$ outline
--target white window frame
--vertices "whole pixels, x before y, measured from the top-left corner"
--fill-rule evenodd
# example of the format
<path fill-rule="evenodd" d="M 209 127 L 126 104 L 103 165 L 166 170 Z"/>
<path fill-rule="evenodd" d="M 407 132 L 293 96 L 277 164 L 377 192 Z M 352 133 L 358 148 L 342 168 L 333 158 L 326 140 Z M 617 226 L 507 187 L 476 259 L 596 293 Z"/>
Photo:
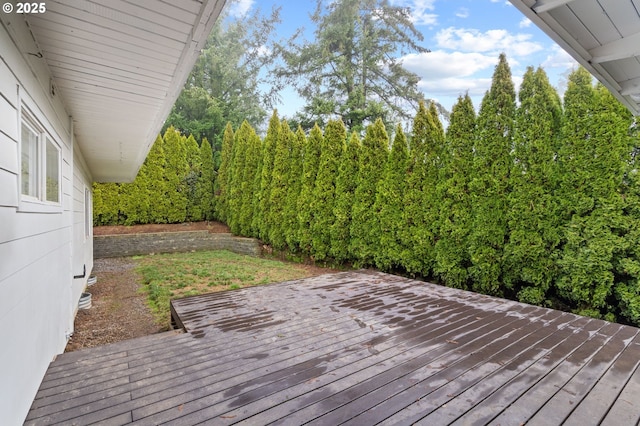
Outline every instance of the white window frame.
<path fill-rule="evenodd" d="M 23 105 L 20 112 L 19 123 L 19 160 L 20 170 L 18 182 L 19 206 L 19 211 L 29 212 L 58 213 L 62 213 L 62 151 L 61 146 L 58 142 L 45 128 L 27 108 Z M 22 131 L 23 125 L 36 135 L 36 147 L 35 151 L 36 159 L 32 164 L 35 168 L 35 180 L 33 184 L 35 187 L 31 194 L 24 194 L 23 189 L 22 150 L 23 146 Z M 50 146 L 56 151 L 57 161 L 57 201 L 49 201 L 47 194 L 47 150 Z"/>

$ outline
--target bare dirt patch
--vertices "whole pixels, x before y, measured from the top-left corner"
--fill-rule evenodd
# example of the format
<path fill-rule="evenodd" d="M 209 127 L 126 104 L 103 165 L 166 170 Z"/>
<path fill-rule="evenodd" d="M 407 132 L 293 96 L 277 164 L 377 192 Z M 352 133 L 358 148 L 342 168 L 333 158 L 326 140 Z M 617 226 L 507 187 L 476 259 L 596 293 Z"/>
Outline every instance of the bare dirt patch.
<path fill-rule="evenodd" d="M 87 289 L 92 295 L 92 308 L 84 310 L 79 310 L 75 320 L 74 333 L 67 345 L 66 352 L 97 346 L 143 336 L 163 331 L 161 327 L 157 325 L 147 305 L 146 295 L 140 292 L 140 277 L 135 271 L 135 263 L 129 258 L 95 259 L 93 273 L 98 277 L 98 282 Z"/>
<path fill-rule="evenodd" d="M 176 224 L 153 224 L 135 225 L 127 226 L 123 225 L 105 226 L 93 227 L 93 235 L 113 235 L 162 232 L 171 232 L 194 231 L 206 230 L 212 233 L 229 233 L 230 231 L 227 225 L 219 222 L 211 221 L 204 221 L 200 222 L 196 222 Z"/>

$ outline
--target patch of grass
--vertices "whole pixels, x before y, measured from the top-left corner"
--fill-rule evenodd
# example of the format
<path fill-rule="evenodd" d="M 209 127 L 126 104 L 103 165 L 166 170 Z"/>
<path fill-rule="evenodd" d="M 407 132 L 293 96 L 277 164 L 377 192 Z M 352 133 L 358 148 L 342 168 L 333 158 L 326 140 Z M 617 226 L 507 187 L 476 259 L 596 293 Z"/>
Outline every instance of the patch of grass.
<path fill-rule="evenodd" d="M 170 322 L 169 305 L 170 299 L 206 293 L 303 278 L 313 275 L 309 268 L 299 264 L 242 255 L 224 251 L 211 251 L 140 256 L 136 256 L 137 272 L 142 276 L 143 290 L 147 295 L 148 302 L 159 324 L 168 327 Z"/>

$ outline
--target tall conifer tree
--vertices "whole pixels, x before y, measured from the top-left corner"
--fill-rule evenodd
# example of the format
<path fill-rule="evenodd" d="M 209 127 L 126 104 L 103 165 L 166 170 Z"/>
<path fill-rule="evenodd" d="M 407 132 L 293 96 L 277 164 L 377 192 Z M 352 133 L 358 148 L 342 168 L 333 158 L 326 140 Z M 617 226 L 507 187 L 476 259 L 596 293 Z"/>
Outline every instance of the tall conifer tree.
<path fill-rule="evenodd" d="M 297 204 L 298 208 L 298 238 L 301 250 L 310 255 L 312 242 L 311 226 L 314 215 L 314 198 L 313 196 L 320 158 L 321 152 L 324 144 L 322 131 L 317 124 L 311 130 L 304 147 L 303 158 L 302 185 Z"/>
<path fill-rule="evenodd" d="M 166 183 L 164 178 L 166 163 L 164 148 L 164 143 L 161 135 L 158 135 L 155 142 L 145 160 L 145 173 L 150 185 L 148 189 L 148 195 L 150 202 L 150 210 L 147 215 L 149 223 L 166 223 L 167 211 L 168 203 L 166 199 L 167 194 Z"/>
<path fill-rule="evenodd" d="M 410 147 L 407 184 L 405 195 L 404 226 L 402 235 L 404 248 L 403 263 L 408 272 L 428 276 L 433 270 L 435 259 L 435 247 L 438 231 L 439 202 L 438 185 L 440 170 L 440 158 L 444 144 L 444 132 L 433 103 L 427 108 L 424 103 L 420 103 L 420 107 L 414 119 Z"/>
<path fill-rule="evenodd" d="M 547 293 L 557 272 L 555 265 L 556 250 L 560 240 L 561 222 L 557 204 L 556 189 L 558 178 L 556 159 L 561 126 L 562 112 L 559 96 L 548 80 L 546 73 L 539 67 L 535 72 L 533 67 L 529 67 L 524 75 L 519 94 L 520 105 L 517 110 L 516 129 L 514 136 L 514 160 L 510 177 L 511 191 L 509 198 L 508 221 L 510 233 L 505 249 L 505 263 L 504 278 L 506 285 L 518 290 L 518 297 L 521 301 L 540 305 L 545 302 Z"/>
<path fill-rule="evenodd" d="M 389 138 L 382 119 L 378 119 L 372 124 L 368 125 L 363 139 L 357 176 L 357 185 L 355 191 L 352 211 L 351 236 L 349 248 L 352 255 L 357 262 L 362 265 L 373 265 L 375 253 L 379 250 L 379 220 L 373 209 L 375 203 L 377 186 L 382 176 L 383 169 L 382 165 L 387 161 Z"/>
<path fill-rule="evenodd" d="M 559 262 L 560 272 L 557 282 L 558 294 L 568 300 L 578 314 L 598 317 L 610 310 L 607 304 L 613 290 L 615 279 L 615 266 L 624 249 L 624 220 L 622 216 L 624 205 L 621 193 L 624 172 L 629 161 L 628 130 L 630 121 L 621 120 L 612 97 L 600 84 L 596 90 L 592 85 L 592 78 L 586 70 L 580 68 L 571 75 L 565 98 L 565 124 L 563 128 L 563 144 L 559 158 L 562 169 L 562 176 L 560 192 L 567 221 L 564 231 L 563 248 Z"/>
<path fill-rule="evenodd" d="M 159 169 L 159 165 L 153 163 L 159 160 L 162 166 L 164 158 L 158 158 L 158 154 L 163 142 L 161 137 L 156 138 L 157 149 L 154 145 L 144 161 L 133 182 L 119 185 L 120 191 L 119 203 L 118 204 L 123 222 L 126 225 L 154 223 L 154 207 L 156 203 L 156 199 L 152 197 L 155 183 L 150 179 L 150 175 L 155 173 L 155 177 L 161 180 L 164 178 L 164 169 Z"/>
<path fill-rule="evenodd" d="M 200 155 L 202 164 L 200 178 L 199 178 L 197 195 L 200 199 L 202 211 L 203 219 L 208 220 L 212 220 L 214 217 L 214 209 L 215 203 L 214 192 L 215 174 L 212 148 L 207 138 L 203 138 L 200 147 Z"/>
<path fill-rule="evenodd" d="M 234 133 L 231 123 L 227 123 L 223 135 L 221 153 L 221 161 L 216 179 L 214 184 L 215 208 L 216 217 L 223 222 L 227 222 L 228 218 L 229 186 L 232 172 L 229 168 L 232 162 Z"/>
<path fill-rule="evenodd" d="M 640 239 L 640 166 L 637 156 L 634 156 L 628 167 L 623 192 L 625 199 L 625 220 L 626 224 L 625 247 L 625 254 L 616 265 L 617 280 L 614 292 L 621 315 L 624 319 L 636 326 L 640 326 L 640 244 L 637 243 Z"/>
<path fill-rule="evenodd" d="M 239 226 L 239 233 L 244 236 L 249 236 L 251 235 L 254 210 L 252 208 L 256 192 L 256 185 L 257 181 L 256 177 L 262 149 L 260 138 L 252 127 L 247 124 L 244 137 L 246 139 L 241 143 L 245 144 L 246 148 L 242 170 L 242 177 L 239 196 L 240 197 Z"/>
<path fill-rule="evenodd" d="M 146 224 L 150 222 L 151 201 L 149 195 L 150 182 L 145 167 L 141 167 L 133 182 L 121 185 L 120 205 L 125 218 L 124 225 Z"/>
<path fill-rule="evenodd" d="M 295 142 L 295 135 L 286 121 L 282 121 L 281 125 L 275 145 L 274 157 L 269 197 L 269 215 L 262 220 L 268 224 L 268 241 L 275 248 L 280 250 L 284 249 L 286 245 L 285 216 L 285 208 L 287 199 L 291 160 L 292 149 Z"/>
<path fill-rule="evenodd" d="M 262 145 L 263 152 L 261 165 L 260 184 L 257 195 L 258 199 L 257 212 L 256 210 L 253 226 L 257 231 L 259 238 L 268 241 L 270 232 L 268 218 L 270 213 L 271 189 L 271 185 L 273 170 L 276 147 L 281 131 L 281 124 L 275 109 L 270 119 L 268 129 Z"/>
<path fill-rule="evenodd" d="M 120 184 L 114 183 L 93 183 L 93 194 L 94 226 L 110 225 L 115 225 L 119 224 L 120 196 Z"/>
<path fill-rule="evenodd" d="M 475 147 L 474 168 L 471 189 L 473 202 L 472 209 L 474 220 L 469 241 L 470 255 L 473 265 L 470 269 L 474 281 L 473 290 L 486 294 L 501 295 L 504 291 L 502 280 L 504 247 L 508 237 L 507 218 L 510 170 L 512 166 L 511 151 L 516 108 L 515 91 L 510 69 L 505 55 L 501 54 L 493 75 L 491 88 L 483 98 L 477 122 L 477 135 Z"/>
<path fill-rule="evenodd" d="M 448 286 L 459 288 L 467 288 L 469 280 L 468 271 L 470 264 L 468 249 L 468 239 L 472 223 L 471 198 L 469 193 L 470 175 L 473 168 L 473 149 L 476 126 L 475 111 L 470 97 L 467 93 L 464 97 L 459 97 L 457 102 L 453 107 L 446 135 L 446 148 L 443 152 L 443 166 L 441 176 L 441 193 L 439 233 L 440 237 L 436 243 L 436 260 L 435 273 Z"/>
<path fill-rule="evenodd" d="M 403 248 L 401 236 L 401 232 L 403 223 L 404 197 L 407 174 L 408 151 L 406 138 L 401 126 L 397 125 L 392 148 L 385 165 L 382 177 L 378 184 L 376 192 L 376 199 L 373 209 L 378 219 L 376 230 L 377 237 L 379 241 L 378 249 L 375 254 L 375 265 L 382 270 L 392 270 L 398 268 L 401 264 Z"/>
<path fill-rule="evenodd" d="M 203 219 L 202 208 L 202 200 L 198 195 L 198 184 L 202 170 L 202 161 L 200 157 L 200 149 L 193 135 L 189 135 L 185 142 L 187 168 L 187 172 L 184 179 L 187 198 L 186 217 L 186 221 L 200 221 Z"/>
<path fill-rule="evenodd" d="M 246 120 L 245 120 L 234 134 L 234 138 L 230 165 L 229 170 L 230 174 L 229 179 L 228 188 L 227 224 L 230 228 L 232 233 L 238 235 L 241 231 L 241 226 L 240 213 L 242 206 L 242 187 L 245 171 L 246 159 L 249 139 L 252 131 L 253 130 Z"/>
<path fill-rule="evenodd" d="M 313 209 L 313 216 L 311 224 L 311 234 L 312 242 L 311 253 L 315 260 L 324 260 L 329 256 L 331 241 L 331 228 L 334 222 L 335 185 L 339 167 L 340 159 L 345 149 L 346 137 L 346 129 L 341 120 L 330 120 L 326 126 L 315 185 L 311 204 Z"/>
<path fill-rule="evenodd" d="M 360 164 L 360 157 L 361 147 L 359 138 L 356 132 L 352 132 L 345 152 L 340 161 L 339 170 L 336 183 L 336 198 L 333 212 L 335 217 L 331 230 L 331 248 L 330 253 L 332 257 L 338 261 L 343 262 L 350 259 L 349 245 L 350 241 L 350 230 L 352 222 L 352 210 L 355 197 L 355 193 L 357 185 L 357 181 L 354 177 L 358 176 L 358 171 Z"/>
<path fill-rule="evenodd" d="M 287 196 L 285 206 L 284 219 L 283 221 L 285 233 L 285 239 L 289 250 L 296 252 L 299 248 L 299 234 L 298 211 L 298 200 L 301 194 L 302 182 L 304 149 L 307 142 L 306 136 L 300 125 L 294 135 L 289 164 L 289 180 L 287 186 Z"/>
<path fill-rule="evenodd" d="M 166 214 L 166 221 L 169 223 L 177 223 L 184 222 L 186 218 L 187 200 L 187 193 L 185 183 L 185 178 L 187 174 L 188 164 L 187 166 L 185 140 L 175 128 L 169 127 L 163 136 L 165 157 L 166 163 L 164 175 L 167 193 L 164 195 L 164 199 L 168 204 Z"/>

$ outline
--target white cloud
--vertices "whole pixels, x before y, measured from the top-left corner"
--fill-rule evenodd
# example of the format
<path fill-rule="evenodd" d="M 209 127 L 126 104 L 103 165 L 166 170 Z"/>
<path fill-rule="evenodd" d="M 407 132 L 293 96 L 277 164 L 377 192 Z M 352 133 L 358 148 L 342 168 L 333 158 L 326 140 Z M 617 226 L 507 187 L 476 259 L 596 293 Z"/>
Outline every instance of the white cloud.
<path fill-rule="evenodd" d="M 419 75 L 424 78 L 463 77 L 470 76 L 481 70 L 493 68 L 496 65 L 498 58 L 493 56 L 484 55 L 480 53 L 466 52 L 446 52 L 442 50 L 436 50 L 428 53 L 408 54 L 402 58 L 403 65 L 409 70 Z"/>
<path fill-rule="evenodd" d="M 561 48 L 557 45 L 554 44 L 550 49 L 550 53 L 542 64 L 542 68 L 563 68 L 568 69 L 577 67 L 578 65 L 577 61 Z"/>
<path fill-rule="evenodd" d="M 469 9 L 464 7 L 460 7 L 456 12 L 455 15 L 460 18 L 465 18 L 469 17 Z"/>
<path fill-rule="evenodd" d="M 472 95 L 482 95 L 490 87 L 491 78 L 484 75 L 490 75 L 497 62 L 497 57 L 471 52 L 448 52 L 437 50 L 429 53 L 411 54 L 402 57 L 402 64 L 409 70 L 420 76 L 421 80 L 419 86 L 429 97 L 440 96 L 457 96 L 466 92 Z"/>
<path fill-rule="evenodd" d="M 475 52 L 490 53 L 494 55 L 500 52 L 505 52 L 509 56 L 526 56 L 532 53 L 542 50 L 543 46 L 539 43 L 531 41 L 533 35 L 527 34 L 512 34 L 505 30 L 501 29 L 489 30 L 485 32 L 481 32 L 475 29 L 470 29 L 449 27 L 438 32 L 435 37 L 438 46 L 442 48 L 467 52 Z"/>
<path fill-rule="evenodd" d="M 532 25 L 532 21 L 529 19 L 525 17 L 519 22 L 519 28 L 527 28 L 531 26 Z"/>
<path fill-rule="evenodd" d="M 398 6 L 409 7 L 411 12 L 411 20 L 416 25 L 433 25 L 437 23 L 438 14 L 432 13 L 435 9 L 434 4 L 436 0 L 392 0 L 391 3 Z"/>
<path fill-rule="evenodd" d="M 435 95 L 443 97 L 455 97 L 463 95 L 466 93 L 473 97 L 481 97 L 488 91 L 491 85 L 491 78 L 467 78 L 467 79 L 451 77 L 437 80 L 421 80 L 417 86 L 431 99 Z M 476 108 L 480 105 L 474 105 Z M 445 107 L 449 107 L 447 104 Z"/>
<path fill-rule="evenodd" d="M 229 16 L 236 18 L 240 18 L 244 17 L 247 13 L 253 6 L 255 0 L 235 0 L 228 3 L 229 7 Z"/>

